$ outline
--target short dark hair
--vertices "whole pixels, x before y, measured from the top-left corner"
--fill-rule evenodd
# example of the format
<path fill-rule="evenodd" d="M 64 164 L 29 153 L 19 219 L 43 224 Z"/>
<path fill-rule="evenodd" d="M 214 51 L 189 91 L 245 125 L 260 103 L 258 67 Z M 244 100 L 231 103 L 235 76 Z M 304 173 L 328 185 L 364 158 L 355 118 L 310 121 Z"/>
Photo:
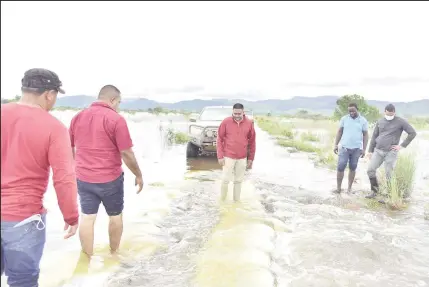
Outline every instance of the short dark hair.
<path fill-rule="evenodd" d="M 385 111 L 391 112 L 395 112 L 395 106 L 393 104 L 389 104 L 385 107 Z"/>
<path fill-rule="evenodd" d="M 113 85 L 106 85 L 101 88 L 98 96 L 99 98 L 106 94 L 113 92 L 119 94 L 121 93 L 119 89 Z"/>
<path fill-rule="evenodd" d="M 244 110 L 244 106 L 240 103 L 237 103 L 233 105 L 233 109 L 240 109 Z"/>
<path fill-rule="evenodd" d="M 358 111 L 358 107 L 356 103 L 351 103 L 347 106 L 349 107 L 353 107 L 357 109 Z"/>

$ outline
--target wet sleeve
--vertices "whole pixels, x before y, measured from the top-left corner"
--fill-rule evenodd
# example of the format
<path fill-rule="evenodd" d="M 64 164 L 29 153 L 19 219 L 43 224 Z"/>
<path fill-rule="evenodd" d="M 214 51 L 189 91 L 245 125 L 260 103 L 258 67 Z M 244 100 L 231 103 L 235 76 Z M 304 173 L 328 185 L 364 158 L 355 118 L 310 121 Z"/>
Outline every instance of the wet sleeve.
<path fill-rule="evenodd" d="M 252 124 L 252 125 L 249 136 L 249 140 L 250 152 L 249 157 L 248 159 L 253 161 L 255 157 L 256 147 L 256 134 L 253 123 Z"/>
<path fill-rule="evenodd" d="M 116 122 L 115 129 L 115 139 L 118 150 L 121 151 L 127 150 L 133 147 L 133 145 L 132 141 L 126 120 L 122 117 L 120 117 L 120 119 Z"/>
<path fill-rule="evenodd" d="M 79 215 L 77 201 L 77 185 L 72 152 L 70 137 L 66 127 L 60 124 L 51 134 L 49 146 L 48 157 L 49 163 L 53 171 L 53 182 L 56 193 L 59 206 L 65 222 L 70 225 L 74 225 L 78 223 Z"/>
<path fill-rule="evenodd" d="M 416 136 L 417 134 L 415 130 L 407 121 L 403 119 L 403 123 L 402 127 L 403 129 L 408 135 L 407 137 L 401 144 L 402 147 L 406 148 Z"/>
<path fill-rule="evenodd" d="M 225 121 L 222 121 L 221 125 L 219 126 L 217 140 L 217 158 L 220 159 L 224 158 L 224 143 L 226 132 L 226 126 Z"/>
<path fill-rule="evenodd" d="M 373 153 L 376 145 L 376 138 L 378 137 L 379 133 L 379 129 L 378 122 L 377 122 L 374 129 L 372 137 L 370 142 L 369 149 L 369 153 Z"/>

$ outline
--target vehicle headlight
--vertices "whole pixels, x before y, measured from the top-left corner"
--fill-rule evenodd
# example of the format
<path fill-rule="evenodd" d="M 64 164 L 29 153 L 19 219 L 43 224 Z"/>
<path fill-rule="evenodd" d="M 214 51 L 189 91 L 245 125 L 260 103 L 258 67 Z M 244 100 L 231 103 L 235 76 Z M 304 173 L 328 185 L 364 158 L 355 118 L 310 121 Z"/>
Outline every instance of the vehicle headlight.
<path fill-rule="evenodd" d="M 213 137 L 214 136 L 214 132 L 212 130 L 208 130 L 207 132 L 206 130 L 206 136 L 209 137 Z"/>
<path fill-rule="evenodd" d="M 190 134 L 195 135 L 200 135 L 202 133 L 203 129 L 202 127 L 196 126 L 190 126 L 189 129 Z"/>

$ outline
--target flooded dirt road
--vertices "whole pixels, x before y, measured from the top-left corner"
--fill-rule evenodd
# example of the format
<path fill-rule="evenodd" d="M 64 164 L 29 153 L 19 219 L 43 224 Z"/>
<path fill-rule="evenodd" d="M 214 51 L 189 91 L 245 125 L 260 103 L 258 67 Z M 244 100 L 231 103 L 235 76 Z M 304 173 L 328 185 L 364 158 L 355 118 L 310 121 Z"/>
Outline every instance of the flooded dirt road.
<path fill-rule="evenodd" d="M 102 207 L 96 224 L 95 254 L 90 262 L 81 255 L 78 237 L 66 241 L 62 239 L 62 220 L 51 185 L 46 198 L 46 205 L 49 211 L 46 251 L 42 263 L 41 286 L 112 286 L 207 287 L 334 286 L 429 286 L 429 224 L 424 219 L 423 205 L 428 202 L 428 180 L 424 179 L 428 170 L 429 151 L 427 142 L 422 141 L 417 148 L 420 152 L 417 184 L 408 209 L 401 212 L 387 212 L 384 208 L 367 209 L 361 190 L 366 190 L 365 163 L 361 165 L 356 195 L 333 195 L 330 191 L 335 185 L 335 173 L 326 169 L 316 168 L 304 153 L 290 153 L 274 143 L 267 134 L 257 128 L 257 152 L 253 170 L 248 171 L 243 188 L 241 203 L 231 203 L 232 191 L 225 203 L 219 202 L 220 177 L 221 171 L 215 159 L 205 158 L 186 161 L 185 146 L 168 146 L 164 144 L 159 127 L 160 120 L 180 130 L 186 130 L 187 123 L 178 115 L 169 124 L 169 117 L 159 118 L 151 115 L 137 114 L 128 117 L 129 126 L 145 180 L 144 192 L 136 196 L 131 173 L 126 169 L 126 190 L 123 239 L 120 254 L 114 257 L 108 253 L 107 218 Z M 59 115 L 67 125 L 70 114 Z"/>

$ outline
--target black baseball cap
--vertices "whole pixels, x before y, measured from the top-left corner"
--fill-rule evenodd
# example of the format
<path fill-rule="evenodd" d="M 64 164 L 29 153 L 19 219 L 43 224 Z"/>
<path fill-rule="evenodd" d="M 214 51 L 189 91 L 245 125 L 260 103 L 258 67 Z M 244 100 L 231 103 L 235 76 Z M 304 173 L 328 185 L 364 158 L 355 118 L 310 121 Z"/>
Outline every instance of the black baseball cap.
<path fill-rule="evenodd" d="M 22 80 L 22 89 L 33 91 L 41 92 L 42 93 L 46 91 L 53 90 L 57 90 L 60 94 L 65 94 L 65 91 L 61 88 L 62 84 L 57 74 L 52 71 L 46 69 L 38 68 L 34 68 L 26 71 Z"/>

